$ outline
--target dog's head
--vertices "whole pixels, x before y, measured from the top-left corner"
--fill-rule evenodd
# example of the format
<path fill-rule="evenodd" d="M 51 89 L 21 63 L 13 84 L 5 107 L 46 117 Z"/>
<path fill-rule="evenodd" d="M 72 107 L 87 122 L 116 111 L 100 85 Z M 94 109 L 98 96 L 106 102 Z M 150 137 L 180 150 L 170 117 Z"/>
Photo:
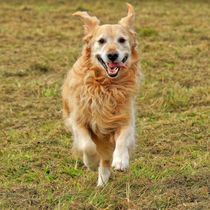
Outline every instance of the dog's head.
<path fill-rule="evenodd" d="M 84 41 L 86 42 L 86 47 L 90 49 L 91 53 L 91 63 L 96 66 L 103 71 L 103 74 L 107 74 L 108 77 L 113 78 L 117 77 L 119 73 L 125 69 L 129 68 L 132 63 L 132 56 L 134 49 L 135 51 L 136 43 L 134 28 L 135 14 L 132 5 L 128 4 L 128 12 L 127 16 L 121 19 L 118 24 L 112 24 L 100 25 L 100 21 L 95 17 L 89 16 L 87 12 L 77 12 L 72 15 L 80 16 L 84 23 L 85 33 Z"/>

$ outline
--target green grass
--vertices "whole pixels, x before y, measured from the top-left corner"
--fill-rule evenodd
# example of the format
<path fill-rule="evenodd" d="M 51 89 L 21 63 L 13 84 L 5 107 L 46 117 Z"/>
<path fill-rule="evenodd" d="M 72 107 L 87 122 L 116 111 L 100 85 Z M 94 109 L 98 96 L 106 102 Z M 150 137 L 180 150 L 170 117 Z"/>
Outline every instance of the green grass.
<path fill-rule="evenodd" d="M 133 209 L 137 210 L 144 209 L 188 209 L 197 210 L 210 209 L 210 156 L 209 152 L 210 144 L 210 45 L 210 32 L 209 28 L 210 10 L 209 1 L 157 1 L 129 1 L 135 6 L 137 15 L 136 26 L 141 62 L 144 78 L 136 101 L 137 107 L 137 127 L 136 131 L 137 141 L 136 151 L 130 165 L 130 169 L 127 173 L 113 172 L 109 184 L 101 189 L 96 188 L 97 173 L 86 170 L 80 160 L 74 160 L 71 153 L 71 135 L 65 131 L 62 119 L 61 88 L 65 75 L 79 55 L 82 48 L 81 42 L 83 34 L 81 22 L 70 14 L 78 10 L 86 10 L 100 18 L 102 23 L 114 23 L 126 13 L 125 1 L 72 1 L 62 0 L 58 1 L 10 0 L 11 1 L 0 1 L 0 123 L 0 209 Z"/>

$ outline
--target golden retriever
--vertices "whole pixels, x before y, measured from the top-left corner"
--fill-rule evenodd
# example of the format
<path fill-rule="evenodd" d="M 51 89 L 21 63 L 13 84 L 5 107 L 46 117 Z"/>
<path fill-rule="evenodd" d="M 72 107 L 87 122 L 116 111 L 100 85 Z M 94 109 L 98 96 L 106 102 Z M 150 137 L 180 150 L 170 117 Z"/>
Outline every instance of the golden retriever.
<path fill-rule="evenodd" d="M 129 165 L 129 159 L 130 153 L 135 143 L 135 131 L 134 98 L 137 91 L 138 83 L 140 72 L 138 64 L 139 57 L 136 49 L 137 45 L 134 28 L 135 14 L 132 5 L 128 4 L 128 12 L 127 16 L 121 19 L 118 24 L 110 24 L 100 25 L 100 21 L 95 17 L 89 16 L 87 12 L 77 12 L 72 15 L 79 16 L 84 23 L 85 32 L 84 41 L 84 47 L 81 55 L 69 72 L 63 86 L 63 113 L 66 125 L 71 131 L 73 135 L 73 149 L 81 154 L 84 163 L 87 168 L 94 170 L 98 168 L 98 187 L 106 184 L 110 176 L 110 170 L 111 166 L 117 170 L 123 171 L 127 169 Z"/>

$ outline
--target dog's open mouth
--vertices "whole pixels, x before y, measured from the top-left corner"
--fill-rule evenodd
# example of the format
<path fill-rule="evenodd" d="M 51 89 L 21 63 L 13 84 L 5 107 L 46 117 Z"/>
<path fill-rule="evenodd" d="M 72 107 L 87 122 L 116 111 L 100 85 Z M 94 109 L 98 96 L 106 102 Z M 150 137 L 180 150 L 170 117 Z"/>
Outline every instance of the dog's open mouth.
<path fill-rule="evenodd" d="M 96 56 L 98 60 L 104 68 L 106 71 L 109 77 L 113 77 L 112 78 L 117 76 L 120 70 L 121 69 L 126 68 L 126 64 L 125 63 L 128 58 L 128 55 L 125 56 L 121 62 L 109 63 L 105 63 L 101 57 L 102 56 L 98 55 Z"/>

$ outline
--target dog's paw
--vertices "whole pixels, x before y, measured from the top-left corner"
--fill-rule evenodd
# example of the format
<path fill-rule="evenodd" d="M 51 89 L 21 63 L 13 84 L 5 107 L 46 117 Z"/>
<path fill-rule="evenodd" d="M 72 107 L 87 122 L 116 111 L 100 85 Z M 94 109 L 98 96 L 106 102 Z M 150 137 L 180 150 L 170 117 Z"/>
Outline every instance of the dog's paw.
<path fill-rule="evenodd" d="M 105 167 L 99 167 L 98 174 L 98 181 L 97 186 L 100 187 L 104 186 L 108 181 L 111 173 L 109 168 Z"/>
<path fill-rule="evenodd" d="M 129 156 L 128 151 L 121 152 L 116 150 L 115 149 L 113 156 L 112 166 L 115 170 L 122 171 L 126 171 L 124 170 L 128 169 L 129 165 Z"/>

